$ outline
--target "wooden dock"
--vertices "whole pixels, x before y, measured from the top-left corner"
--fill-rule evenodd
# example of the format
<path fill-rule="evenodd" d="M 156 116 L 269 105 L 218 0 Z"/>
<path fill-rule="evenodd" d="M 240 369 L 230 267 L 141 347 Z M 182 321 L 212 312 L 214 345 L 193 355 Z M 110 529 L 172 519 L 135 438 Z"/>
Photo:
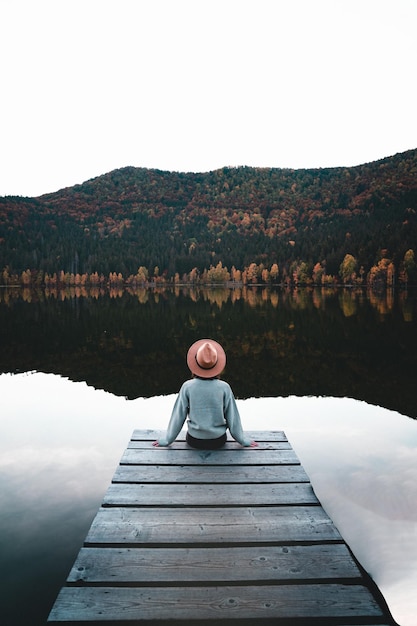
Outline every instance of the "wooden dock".
<path fill-rule="evenodd" d="M 271 624 L 290 626 L 330 625 L 390 625 L 395 624 L 379 591 L 357 562 L 315 495 L 307 475 L 283 432 L 253 432 L 249 435 L 261 443 L 258 449 L 243 448 L 231 440 L 219 451 L 199 451 L 189 448 L 182 436 L 170 448 L 153 448 L 152 443 L 160 433 L 152 431 L 135 431 L 70 573 L 50 613 L 48 624 L 157 624 L 199 625 L 229 622 L 236 625 Z"/>

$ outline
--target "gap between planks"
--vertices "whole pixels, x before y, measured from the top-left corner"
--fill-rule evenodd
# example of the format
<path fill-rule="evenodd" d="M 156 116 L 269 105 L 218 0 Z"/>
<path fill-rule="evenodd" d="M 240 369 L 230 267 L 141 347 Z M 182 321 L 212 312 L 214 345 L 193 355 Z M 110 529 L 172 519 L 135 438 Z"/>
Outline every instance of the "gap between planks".
<path fill-rule="evenodd" d="M 153 448 L 152 443 L 161 433 L 135 430 L 67 580 L 49 616 L 49 623 L 144 624 L 223 624 L 230 620 L 235 624 L 268 623 L 285 626 L 289 623 L 304 626 L 322 624 L 395 625 L 382 598 L 372 586 L 315 495 L 307 475 L 283 431 L 247 433 L 261 444 L 257 449 L 244 449 L 230 438 L 222 451 L 202 451 L 189 449 L 183 432 L 170 448 Z"/>

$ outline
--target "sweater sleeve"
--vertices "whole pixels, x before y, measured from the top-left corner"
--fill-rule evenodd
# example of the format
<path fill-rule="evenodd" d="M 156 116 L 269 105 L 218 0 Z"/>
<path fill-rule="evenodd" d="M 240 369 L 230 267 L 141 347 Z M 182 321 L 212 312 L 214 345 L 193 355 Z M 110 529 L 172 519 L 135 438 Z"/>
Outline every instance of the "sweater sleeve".
<path fill-rule="evenodd" d="M 227 424 L 232 437 L 242 445 L 246 447 L 250 446 L 251 440 L 246 437 L 243 430 L 239 413 L 233 393 L 229 385 L 228 387 L 228 391 L 225 396 L 225 402 L 224 413 Z"/>
<path fill-rule="evenodd" d="M 188 414 L 189 404 L 185 384 L 181 388 L 174 405 L 165 437 L 158 438 L 158 442 L 160 446 L 166 446 L 171 444 L 176 438 L 180 432 Z"/>

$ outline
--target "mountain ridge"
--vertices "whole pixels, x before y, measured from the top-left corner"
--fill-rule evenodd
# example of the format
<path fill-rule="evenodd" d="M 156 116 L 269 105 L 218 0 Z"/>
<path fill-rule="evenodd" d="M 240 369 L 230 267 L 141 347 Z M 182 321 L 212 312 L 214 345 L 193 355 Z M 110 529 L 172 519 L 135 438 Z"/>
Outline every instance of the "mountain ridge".
<path fill-rule="evenodd" d="M 174 170 L 155 168 L 149 168 L 141 166 L 126 165 L 92 177 L 80 183 L 69 185 L 52 192 L 48 192 L 35 196 L 24 196 L 7 194 L 1 197 L 28 198 L 39 199 L 59 193 L 63 191 L 79 187 L 87 183 L 91 183 L 103 177 L 108 176 L 116 172 L 131 171 L 143 171 L 164 174 L 194 175 L 198 176 L 215 173 L 220 171 L 227 170 L 246 169 L 258 171 L 307 172 L 333 171 L 338 170 L 360 168 L 376 164 L 380 164 L 400 156 L 402 157 L 410 153 L 414 153 L 417 149 L 408 149 L 410 150 L 396 153 L 392 155 L 383 157 L 374 161 L 368 161 L 352 166 L 326 166 L 301 168 L 262 166 L 236 165 L 226 165 L 213 169 L 200 171 L 186 170 Z"/>
<path fill-rule="evenodd" d="M 243 269 L 252 263 L 266 268 L 277 262 L 283 277 L 291 277 L 293 263 L 306 263 L 310 276 L 315 265 L 319 262 L 328 274 L 336 274 L 346 254 L 353 255 L 364 272 L 369 272 L 373 264 L 386 257 L 393 261 L 398 273 L 406 251 L 417 247 L 417 148 L 359 166 L 303 169 L 254 167 L 248 166 L 225 167 L 207 172 L 174 172 L 130 166 L 120 168 L 73 186 L 32 198 L 10 196 L 0 197 L 0 267 L 17 274 L 28 269 L 37 272 L 119 272 L 126 276 L 144 266 L 150 277 L 158 267 L 159 276 L 187 275 L 195 269 L 198 275 L 220 263 L 225 267 Z"/>

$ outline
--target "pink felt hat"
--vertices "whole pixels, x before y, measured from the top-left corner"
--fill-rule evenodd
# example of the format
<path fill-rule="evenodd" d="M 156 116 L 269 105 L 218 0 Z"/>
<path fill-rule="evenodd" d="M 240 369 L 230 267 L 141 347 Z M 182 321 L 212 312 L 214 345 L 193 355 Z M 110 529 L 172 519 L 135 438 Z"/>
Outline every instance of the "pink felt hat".
<path fill-rule="evenodd" d="M 226 362 L 226 355 L 221 345 L 216 341 L 209 339 L 202 339 L 195 342 L 189 349 L 187 356 L 187 364 L 191 372 L 195 375 L 202 378 L 213 378 L 219 375 L 224 369 Z"/>

